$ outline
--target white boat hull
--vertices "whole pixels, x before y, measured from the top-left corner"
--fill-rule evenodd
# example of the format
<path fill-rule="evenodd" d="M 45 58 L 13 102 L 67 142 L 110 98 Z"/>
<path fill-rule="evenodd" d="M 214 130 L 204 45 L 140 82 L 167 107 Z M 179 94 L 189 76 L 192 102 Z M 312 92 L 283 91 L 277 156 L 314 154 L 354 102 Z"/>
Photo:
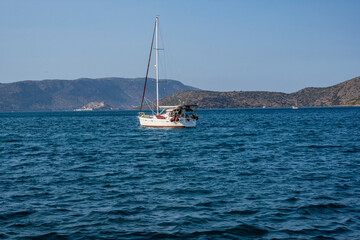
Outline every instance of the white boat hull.
<path fill-rule="evenodd" d="M 179 120 L 177 121 L 170 121 L 170 118 L 160 119 L 156 118 L 156 116 L 149 116 L 145 117 L 139 116 L 140 126 L 147 127 L 163 127 L 167 128 L 174 127 L 196 127 L 196 120 L 191 118 L 179 118 Z"/>

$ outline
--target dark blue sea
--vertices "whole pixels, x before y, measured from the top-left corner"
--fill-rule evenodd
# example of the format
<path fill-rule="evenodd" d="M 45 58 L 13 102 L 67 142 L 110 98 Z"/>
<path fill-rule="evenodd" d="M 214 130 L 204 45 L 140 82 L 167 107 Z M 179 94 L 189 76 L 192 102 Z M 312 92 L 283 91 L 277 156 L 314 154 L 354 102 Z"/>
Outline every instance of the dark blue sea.
<path fill-rule="evenodd" d="M 191 129 L 156 129 L 139 127 L 135 111 L 88 112 L 0 113 L 0 239 L 185 239 L 360 239 L 360 108 L 306 108 L 297 110 L 280 109 L 199 110 L 198 127 Z"/>

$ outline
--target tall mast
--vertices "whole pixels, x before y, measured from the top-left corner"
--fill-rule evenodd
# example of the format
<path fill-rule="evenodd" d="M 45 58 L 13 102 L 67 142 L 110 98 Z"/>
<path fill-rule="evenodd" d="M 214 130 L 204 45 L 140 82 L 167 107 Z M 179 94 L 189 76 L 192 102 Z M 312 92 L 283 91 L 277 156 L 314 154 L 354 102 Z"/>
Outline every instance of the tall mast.
<path fill-rule="evenodd" d="M 157 115 L 159 115 L 159 89 L 158 85 L 159 79 L 159 68 L 158 57 L 159 59 L 158 53 L 159 49 L 158 42 L 158 34 L 159 36 L 158 30 L 159 20 L 157 16 L 156 19 L 156 88 L 157 104 Z"/>

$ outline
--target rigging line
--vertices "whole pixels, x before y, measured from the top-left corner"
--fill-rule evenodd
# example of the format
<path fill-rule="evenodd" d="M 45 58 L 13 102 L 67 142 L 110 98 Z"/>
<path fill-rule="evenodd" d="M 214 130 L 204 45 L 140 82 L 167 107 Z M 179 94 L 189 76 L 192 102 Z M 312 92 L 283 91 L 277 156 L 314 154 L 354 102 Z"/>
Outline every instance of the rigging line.
<path fill-rule="evenodd" d="M 147 105 L 149 109 L 150 111 L 151 109 L 152 115 L 156 115 L 153 109 L 155 109 L 156 108 L 155 103 L 155 101 L 150 102 L 149 100 L 150 99 L 144 98 L 145 102 Z"/>
<path fill-rule="evenodd" d="M 162 71 L 163 80 L 167 80 L 171 79 L 176 80 L 174 78 L 174 76 L 179 76 L 178 71 L 178 69 L 175 63 L 174 58 L 171 50 L 174 49 L 165 45 L 167 42 L 167 35 L 165 30 L 164 32 L 162 28 L 159 24 L 159 37 L 160 45 L 163 47 L 160 49 L 165 51 L 161 51 L 161 55 L 164 60 L 160 62 L 160 66 L 161 65 L 163 70 Z"/>
<path fill-rule="evenodd" d="M 149 69 L 151 57 L 153 45 L 155 35 L 156 23 L 155 24 L 153 34 L 151 45 L 149 57 L 147 68 L 145 80 L 143 92 L 141 104 L 140 108 L 140 112 L 141 112 L 144 98 L 145 94 L 147 80 Z"/>
<path fill-rule="evenodd" d="M 167 68 L 167 64 L 166 51 L 162 51 L 162 55 L 164 60 L 161 63 L 160 61 L 160 65 L 162 65 L 162 76 L 164 76 L 163 79 L 164 80 L 168 79 Z M 158 49 L 160 50 L 164 50 L 166 49 L 165 44 L 164 38 L 162 32 L 163 32 L 161 27 L 159 24 L 159 38 L 162 48 Z"/>

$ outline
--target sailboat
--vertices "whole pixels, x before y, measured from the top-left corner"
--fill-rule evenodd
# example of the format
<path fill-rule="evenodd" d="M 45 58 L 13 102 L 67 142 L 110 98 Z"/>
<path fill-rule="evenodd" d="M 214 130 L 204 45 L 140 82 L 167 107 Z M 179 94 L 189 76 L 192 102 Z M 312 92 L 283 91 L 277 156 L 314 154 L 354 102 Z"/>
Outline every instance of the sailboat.
<path fill-rule="evenodd" d="M 173 127 L 195 127 L 198 119 L 197 114 L 197 105 L 188 105 L 164 106 L 160 106 L 159 103 L 159 45 L 158 41 L 159 35 L 159 19 L 160 18 L 156 17 L 154 30 L 151 45 L 145 80 L 144 88 L 139 112 L 138 117 L 141 127 L 164 127 L 168 128 Z M 154 35 L 156 39 L 156 45 L 155 49 L 156 53 L 156 62 L 155 66 L 156 70 L 156 111 L 152 110 L 152 115 L 145 114 L 142 110 L 145 93 L 147 79 L 148 75 L 151 56 L 153 48 Z"/>

